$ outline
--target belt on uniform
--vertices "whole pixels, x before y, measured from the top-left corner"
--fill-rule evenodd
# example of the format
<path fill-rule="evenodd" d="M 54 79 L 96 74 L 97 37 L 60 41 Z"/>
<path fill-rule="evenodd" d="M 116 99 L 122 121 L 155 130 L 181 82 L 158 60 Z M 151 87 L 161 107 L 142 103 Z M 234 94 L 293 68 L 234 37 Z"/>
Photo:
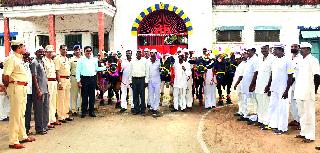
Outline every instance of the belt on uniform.
<path fill-rule="evenodd" d="M 55 78 L 48 78 L 48 81 L 57 81 L 57 79 Z"/>
<path fill-rule="evenodd" d="M 69 78 L 71 77 L 69 76 L 60 76 L 60 78 L 70 79 Z"/>
<path fill-rule="evenodd" d="M 95 75 L 93 76 L 82 76 L 79 78 L 93 78 L 97 76 Z"/>
<path fill-rule="evenodd" d="M 146 77 L 131 77 L 134 79 L 144 79 Z"/>
<path fill-rule="evenodd" d="M 28 83 L 27 82 L 17 81 L 12 81 L 8 83 L 11 83 L 19 85 L 27 86 Z"/>
<path fill-rule="evenodd" d="M 217 74 L 225 74 L 225 72 L 217 72 Z"/>

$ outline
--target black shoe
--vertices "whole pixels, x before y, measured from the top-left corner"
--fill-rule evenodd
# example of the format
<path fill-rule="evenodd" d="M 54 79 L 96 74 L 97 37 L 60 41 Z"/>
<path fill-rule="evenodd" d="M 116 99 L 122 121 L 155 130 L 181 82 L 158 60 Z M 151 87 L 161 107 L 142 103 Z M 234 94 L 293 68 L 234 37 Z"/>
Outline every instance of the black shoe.
<path fill-rule="evenodd" d="M 78 114 L 79 113 L 76 112 L 72 113 L 72 116 L 77 116 Z"/>
<path fill-rule="evenodd" d="M 68 122 L 64 119 L 65 120 L 60 120 L 58 121 L 62 123 L 66 123 Z"/>
<path fill-rule="evenodd" d="M 233 104 L 231 99 L 229 98 L 227 98 L 226 103 L 228 105 L 229 105 Z"/>
<path fill-rule="evenodd" d="M 320 150 L 320 146 L 316 146 L 315 148 L 316 150 Z"/>
<path fill-rule="evenodd" d="M 247 119 L 241 116 L 241 117 L 236 120 L 238 121 L 247 121 Z"/>
<path fill-rule="evenodd" d="M 241 116 L 241 114 L 237 113 L 235 113 L 234 116 Z"/>
<path fill-rule="evenodd" d="M 133 115 L 137 115 L 141 113 L 139 112 L 133 111 L 132 115 L 133 113 Z"/>
<path fill-rule="evenodd" d="M 107 103 L 108 105 L 112 105 L 112 101 L 111 98 L 109 98 Z"/>
<path fill-rule="evenodd" d="M 171 112 L 177 112 L 179 110 L 176 109 L 172 109 Z"/>
<path fill-rule="evenodd" d="M 184 109 L 182 110 L 180 111 L 182 112 L 186 112 L 186 110 Z"/>
<path fill-rule="evenodd" d="M 141 116 L 145 116 L 147 114 L 145 112 L 141 112 L 140 114 Z"/>
<path fill-rule="evenodd" d="M 100 102 L 100 106 L 105 106 L 104 100 L 101 100 Z"/>
<path fill-rule="evenodd" d="M 40 135 L 44 135 L 47 134 L 47 131 L 37 131 L 36 134 Z"/>
<path fill-rule="evenodd" d="M 88 114 L 90 115 L 88 116 L 92 117 L 96 117 L 96 114 L 93 112 Z"/>
<path fill-rule="evenodd" d="M 81 118 L 85 118 L 86 114 L 83 114 L 82 113 Z"/>
<path fill-rule="evenodd" d="M 151 105 L 147 105 L 147 108 L 150 109 L 151 107 Z"/>
<path fill-rule="evenodd" d="M 122 107 L 120 111 L 118 112 L 123 113 L 128 109 L 123 108 Z"/>
<path fill-rule="evenodd" d="M 64 120 L 69 121 L 73 121 L 74 119 L 75 118 L 71 118 L 69 117 Z"/>
<path fill-rule="evenodd" d="M 6 118 L 1 121 L 9 121 L 9 117 Z"/>
<path fill-rule="evenodd" d="M 218 101 L 218 106 L 224 106 L 222 99 L 221 101 Z"/>
<path fill-rule="evenodd" d="M 119 102 L 117 102 L 115 106 L 116 109 L 121 109 L 121 103 Z"/>
<path fill-rule="evenodd" d="M 248 122 L 247 120 L 247 125 L 252 125 L 256 122 L 250 120 Z"/>

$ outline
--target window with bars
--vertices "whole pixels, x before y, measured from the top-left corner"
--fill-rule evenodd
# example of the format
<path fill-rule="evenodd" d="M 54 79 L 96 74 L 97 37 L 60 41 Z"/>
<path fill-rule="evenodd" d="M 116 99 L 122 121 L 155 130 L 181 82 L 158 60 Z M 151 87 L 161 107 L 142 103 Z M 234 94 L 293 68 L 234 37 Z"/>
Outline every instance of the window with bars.
<path fill-rule="evenodd" d="M 93 33 L 91 36 L 91 42 L 93 49 L 93 55 L 96 56 L 98 55 L 99 51 L 99 44 L 98 33 Z M 108 51 L 109 49 L 108 43 L 109 39 L 109 33 L 105 33 L 104 36 L 104 47 L 105 51 Z"/>
<path fill-rule="evenodd" d="M 4 46 L 4 36 L 0 36 L 0 46 Z M 10 38 L 10 42 L 12 40 L 16 40 L 16 36 L 11 36 Z"/>
<path fill-rule="evenodd" d="M 45 35 L 38 35 L 39 43 L 38 45 L 44 47 L 45 48 L 48 44 L 49 46 L 49 36 Z"/>
<path fill-rule="evenodd" d="M 70 52 L 72 49 L 73 49 L 74 45 L 80 45 L 81 47 L 82 43 L 82 34 L 68 34 L 70 35 L 65 35 L 65 44 L 67 47 Z"/>
<path fill-rule="evenodd" d="M 216 34 L 217 42 L 241 42 L 242 40 L 242 30 L 217 30 Z"/>
<path fill-rule="evenodd" d="M 280 30 L 255 30 L 255 42 L 280 42 Z"/>

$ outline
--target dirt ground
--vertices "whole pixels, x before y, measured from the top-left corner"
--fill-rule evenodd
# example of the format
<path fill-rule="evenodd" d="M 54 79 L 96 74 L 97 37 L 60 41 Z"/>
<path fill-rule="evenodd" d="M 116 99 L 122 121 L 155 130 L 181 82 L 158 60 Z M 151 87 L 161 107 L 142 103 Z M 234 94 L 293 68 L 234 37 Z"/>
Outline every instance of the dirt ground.
<path fill-rule="evenodd" d="M 252 125 L 247 125 L 246 122 L 241 122 L 237 121 L 233 114 L 237 111 L 237 105 L 234 105 L 217 109 L 213 111 L 206 117 L 203 137 L 210 151 L 214 153 L 263 153 L 267 152 L 272 153 L 311 153 L 318 152 L 315 150 L 315 146 L 320 145 L 319 139 L 320 137 L 320 119 L 318 116 L 320 113 L 320 98 L 318 93 L 317 97 L 316 108 L 316 141 L 312 143 L 306 144 L 301 142 L 301 139 L 293 138 L 300 132 L 289 127 L 289 131 L 287 134 L 279 135 L 275 135 L 270 131 L 261 131 L 260 128 Z"/>
<path fill-rule="evenodd" d="M 100 106 L 96 118 L 87 117 L 83 119 L 77 116 L 74 121 L 58 126 L 54 130 L 50 130 L 47 135 L 33 135 L 38 139 L 34 142 L 25 144 L 26 148 L 21 150 L 13 150 L 8 148 L 8 122 L 0 122 L 0 153 L 151 153 L 198 153 L 202 152 L 201 148 L 197 141 L 197 131 L 199 122 L 201 117 L 205 112 L 200 113 L 197 108 L 191 112 L 179 112 L 171 113 L 168 107 L 168 103 L 164 103 L 165 107 L 161 107 L 161 117 L 156 118 L 152 117 L 150 113 L 145 116 L 137 115 L 133 115 L 128 111 L 122 114 L 118 113 L 119 109 L 114 109 L 114 105 Z M 33 121 L 31 124 L 34 125 Z"/>
<path fill-rule="evenodd" d="M 198 106 L 191 112 L 181 112 L 171 113 L 166 102 L 165 106 L 161 108 L 161 117 L 155 118 L 151 117 L 150 114 L 144 117 L 131 115 L 129 111 L 123 114 L 119 114 L 112 106 L 107 106 L 99 107 L 99 111 L 96 118 L 87 117 L 83 119 L 76 117 L 74 121 L 61 126 L 57 126 L 54 130 L 50 130 L 48 134 L 43 136 L 35 135 L 38 141 L 25 144 L 26 148 L 21 150 L 13 150 L 8 148 L 8 122 L 0 122 L 0 153 L 121 153 L 199 153 L 203 152 L 202 148 L 198 140 L 197 134 L 200 121 L 203 115 L 206 114 L 207 110 L 200 111 Z M 218 108 L 209 113 L 204 120 L 203 137 L 205 144 L 211 153 L 262 153 L 266 152 L 275 153 L 285 153 L 289 152 L 296 153 L 309 153 L 316 152 L 314 148 L 320 141 L 308 144 L 304 144 L 294 137 L 299 132 L 292 129 L 286 134 L 278 136 L 269 131 L 262 131 L 257 127 L 253 126 L 249 126 L 243 122 L 236 121 L 236 119 L 233 115 L 237 108 L 236 104 L 222 108 Z M 320 113 L 320 106 L 317 101 L 317 114 Z M 317 128 L 317 141 L 319 139 L 319 129 Z M 317 127 L 319 124 L 319 118 L 317 118 Z M 167 97 L 164 101 L 168 101 Z"/>

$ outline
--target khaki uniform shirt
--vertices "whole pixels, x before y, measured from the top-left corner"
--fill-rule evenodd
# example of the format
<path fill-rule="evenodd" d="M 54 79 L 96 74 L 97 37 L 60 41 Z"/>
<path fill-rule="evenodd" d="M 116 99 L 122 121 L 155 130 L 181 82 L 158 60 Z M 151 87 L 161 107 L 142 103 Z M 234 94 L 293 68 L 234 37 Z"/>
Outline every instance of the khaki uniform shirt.
<path fill-rule="evenodd" d="M 3 74 L 5 75 L 9 75 L 10 77 L 9 81 L 15 81 L 28 82 L 28 77 L 27 72 L 24 66 L 23 57 L 23 55 L 19 54 L 14 52 L 14 54 L 8 57 L 8 58 L 4 63 L 4 70 Z"/>
<path fill-rule="evenodd" d="M 55 64 L 53 60 L 46 57 L 43 58 L 43 59 L 45 70 L 47 77 L 48 78 L 56 78 L 56 68 Z"/>
<path fill-rule="evenodd" d="M 75 76 L 76 74 L 77 63 L 80 61 L 78 60 L 82 57 L 79 58 L 75 56 L 74 56 L 70 59 L 71 71 L 71 76 Z"/>
<path fill-rule="evenodd" d="M 58 74 L 61 76 L 70 76 L 70 68 L 71 68 L 69 59 L 66 57 L 64 57 L 60 55 L 55 58 L 56 71 L 58 71 Z"/>

